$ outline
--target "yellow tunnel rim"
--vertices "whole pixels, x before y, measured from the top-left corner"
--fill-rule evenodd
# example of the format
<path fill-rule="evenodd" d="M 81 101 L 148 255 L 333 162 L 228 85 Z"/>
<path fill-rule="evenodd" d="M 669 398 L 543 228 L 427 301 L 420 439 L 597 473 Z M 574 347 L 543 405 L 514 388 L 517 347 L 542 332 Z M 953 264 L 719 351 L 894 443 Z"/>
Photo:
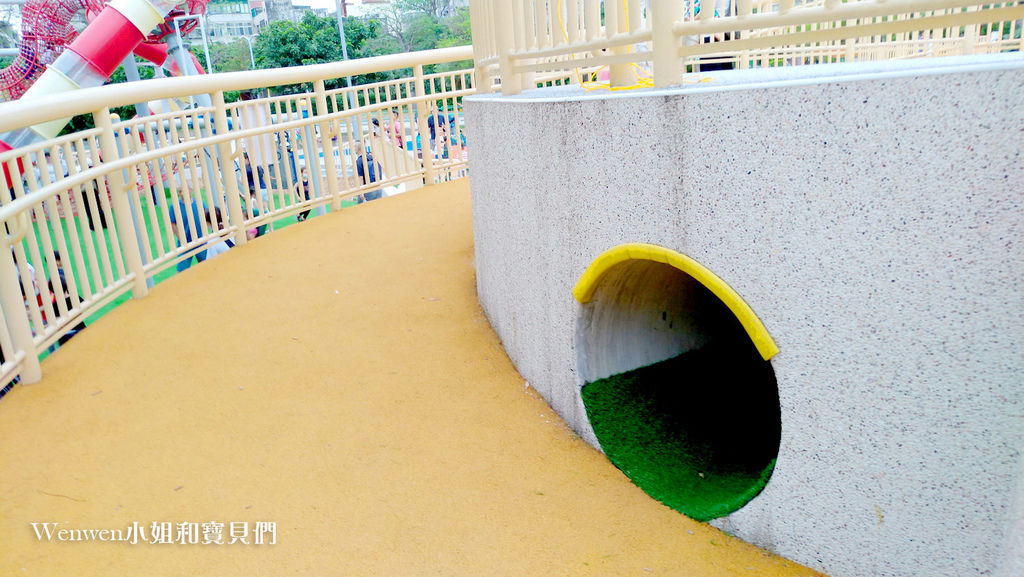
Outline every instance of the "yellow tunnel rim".
<path fill-rule="evenodd" d="M 599 255 L 589 266 L 577 282 L 573 290 L 573 297 L 582 304 L 590 302 L 599 284 L 607 272 L 616 265 L 633 260 L 644 260 L 665 263 L 686 273 L 707 288 L 721 300 L 737 318 L 764 360 L 770 360 L 780 351 L 764 325 L 747 303 L 726 283 L 710 270 L 691 258 L 676 251 L 655 245 L 639 243 L 630 243 L 614 247 Z"/>

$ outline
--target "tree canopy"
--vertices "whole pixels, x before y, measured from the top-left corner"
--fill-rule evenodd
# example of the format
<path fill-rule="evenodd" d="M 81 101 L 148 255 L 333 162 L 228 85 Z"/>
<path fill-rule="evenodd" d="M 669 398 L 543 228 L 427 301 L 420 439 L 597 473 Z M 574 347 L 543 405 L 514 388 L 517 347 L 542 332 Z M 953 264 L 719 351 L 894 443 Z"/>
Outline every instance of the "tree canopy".
<path fill-rule="evenodd" d="M 209 43 L 209 49 L 212 66 L 206 66 L 208 72 L 224 72 L 246 70 L 253 69 L 249 42 L 243 39 L 238 39 L 231 43 L 225 43 L 213 42 Z M 200 43 L 195 43 L 191 48 L 197 55 L 202 63 L 206 60 Z"/>
<path fill-rule="evenodd" d="M 391 52 L 404 52 L 470 44 L 469 12 L 468 8 L 453 8 L 451 0 L 396 0 L 375 12 L 375 17 L 381 20 L 384 33 L 389 37 Z"/>
<path fill-rule="evenodd" d="M 471 43 L 468 8 L 452 9 L 451 0 L 397 0 L 369 16 L 344 18 L 344 27 L 349 59 L 354 59 L 387 54 L 462 45 Z M 257 68 L 286 67 L 338 61 L 343 59 L 337 21 L 334 16 L 318 16 L 310 11 L 305 14 L 301 22 L 277 21 L 268 25 L 256 39 L 254 49 Z M 377 73 L 353 78 L 355 85 L 386 80 L 395 73 Z M 282 92 L 292 92 L 308 88 L 294 87 L 282 87 Z M 342 81 L 327 82 L 329 87 L 339 87 Z M 218 57 L 210 55 L 216 64 Z"/>
<path fill-rule="evenodd" d="M 254 51 L 257 69 L 309 65 L 343 60 L 343 55 L 337 21 L 333 16 L 321 17 L 310 11 L 303 16 L 302 22 L 278 21 L 270 23 L 255 40 Z M 349 58 L 360 58 L 373 55 L 373 44 L 368 45 L 368 41 L 380 35 L 380 22 L 374 19 L 347 18 L 343 21 Z M 377 81 L 379 75 L 359 76 L 356 83 Z M 283 92 L 294 92 L 299 87 L 284 87 Z M 340 81 L 328 82 L 329 87 L 338 87 Z"/>

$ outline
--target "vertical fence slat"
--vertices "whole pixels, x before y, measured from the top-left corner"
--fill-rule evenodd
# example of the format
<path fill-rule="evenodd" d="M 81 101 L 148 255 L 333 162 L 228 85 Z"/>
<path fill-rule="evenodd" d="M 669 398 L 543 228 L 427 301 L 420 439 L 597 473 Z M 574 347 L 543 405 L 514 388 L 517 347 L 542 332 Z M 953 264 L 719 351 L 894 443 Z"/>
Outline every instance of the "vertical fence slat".
<path fill-rule="evenodd" d="M 314 88 L 317 104 L 316 111 L 321 120 L 319 124 L 322 144 L 321 148 L 324 152 L 324 158 L 326 167 L 327 193 L 332 200 L 332 206 L 336 211 L 341 209 L 341 198 L 339 192 L 337 178 L 338 166 L 334 156 L 334 135 L 333 124 L 324 118 L 329 114 L 324 82 L 321 78 L 314 83 Z M 341 153 L 339 140 L 339 159 Z M 318 173 L 317 178 L 321 178 Z"/>
<path fill-rule="evenodd" d="M 0 267 L 3 271 L 0 275 L 0 300 L 4 313 L 4 318 L 10 335 L 12 347 L 15 351 L 25 351 L 25 356 L 22 361 L 21 382 L 28 385 L 37 382 L 41 379 L 41 369 L 29 319 L 25 312 L 24 298 L 22 294 L 23 289 L 19 282 L 17 270 L 11 248 L 12 242 L 20 246 L 20 240 L 3 232 L 4 237 L 0 251 Z M 21 226 L 30 226 L 26 214 Z"/>
<path fill-rule="evenodd" d="M 428 102 L 419 99 L 416 103 L 418 131 L 420 137 L 423 165 L 423 177 L 426 184 L 433 184 L 436 175 L 430 150 L 429 133 L 429 127 L 427 121 L 428 114 L 434 113 L 431 106 L 428 111 Z M 424 70 L 422 65 L 416 65 L 413 70 L 415 87 L 417 95 L 427 95 L 426 86 L 424 79 Z"/>
<path fill-rule="evenodd" d="M 579 20 L 580 12 L 579 0 L 566 0 L 566 8 L 564 20 L 564 28 L 566 31 L 568 42 L 573 45 L 579 41 L 580 33 L 580 24 Z"/>
<path fill-rule="evenodd" d="M 654 54 L 653 63 L 654 87 L 666 87 L 680 82 L 683 75 L 683 63 L 679 53 L 678 40 L 673 30 L 674 24 L 683 17 L 683 4 L 676 2 L 661 2 L 655 1 L 652 5 L 651 21 L 653 25 L 652 36 Z"/>
<path fill-rule="evenodd" d="M 100 277 L 91 238 L 82 221 L 83 211 L 89 212 L 84 199 L 86 194 L 90 195 L 89 205 L 96 205 L 96 195 L 87 190 L 92 186 L 87 183 L 76 188 L 71 192 L 77 214 L 74 225 L 70 227 L 73 256 L 71 269 L 73 275 L 76 279 L 76 290 L 78 294 L 83 294 L 83 287 L 86 300 L 98 291 Z M 79 167 L 87 166 L 83 140 L 78 140 L 74 151 L 75 165 Z M 93 226 L 102 226 L 97 219 Z M 90 215 L 86 215 L 86 223 Z"/>
<path fill-rule="evenodd" d="M 140 298 L 148 293 L 146 278 L 138 245 L 133 234 L 127 186 L 121 170 L 111 171 L 108 177 L 112 187 L 113 215 L 116 225 L 119 242 L 114 245 L 120 245 L 127 271 L 135 276 L 133 283 L 133 297 Z M 94 113 L 95 125 L 101 129 L 100 137 L 102 149 L 109 155 L 107 161 L 115 160 L 118 156 L 111 114 L 107 108 L 102 108 Z"/>

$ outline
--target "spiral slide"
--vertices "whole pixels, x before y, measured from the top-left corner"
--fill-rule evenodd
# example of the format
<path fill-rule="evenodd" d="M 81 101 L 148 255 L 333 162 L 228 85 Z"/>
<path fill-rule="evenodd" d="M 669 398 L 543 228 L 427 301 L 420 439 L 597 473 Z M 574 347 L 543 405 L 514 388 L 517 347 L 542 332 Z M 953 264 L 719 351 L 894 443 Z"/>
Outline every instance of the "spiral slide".
<path fill-rule="evenodd" d="M 129 54 L 135 53 L 162 66 L 167 59 L 167 47 L 157 42 L 173 31 L 164 19 L 187 13 L 177 8 L 178 0 L 114 0 L 105 5 L 97 0 L 78 0 L 70 3 L 29 0 L 23 11 L 23 39 L 16 61 L 0 73 L 0 97 L 6 99 L 35 97 L 102 85 Z M 58 119 L 0 135 L 0 152 L 56 136 L 70 119 Z M 84 8 L 90 23 L 76 38 L 70 23 L 74 15 Z M 203 12 L 207 0 L 190 0 L 187 4 L 190 14 Z"/>

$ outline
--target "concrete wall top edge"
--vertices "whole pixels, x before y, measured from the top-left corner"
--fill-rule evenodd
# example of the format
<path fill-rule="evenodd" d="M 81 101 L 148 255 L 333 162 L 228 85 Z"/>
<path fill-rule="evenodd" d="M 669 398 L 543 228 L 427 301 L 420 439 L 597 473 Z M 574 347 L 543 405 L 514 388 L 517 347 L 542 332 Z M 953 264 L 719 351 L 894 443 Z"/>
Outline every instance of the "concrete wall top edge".
<path fill-rule="evenodd" d="M 609 90 L 587 90 L 578 85 L 560 86 L 527 90 L 520 94 L 508 96 L 497 93 L 479 94 L 467 97 L 469 101 L 521 103 L 561 102 L 587 100 L 602 100 L 775 88 L 793 87 L 819 84 L 931 75 L 956 74 L 1001 70 L 1024 69 L 1024 52 L 988 55 L 973 55 L 905 60 L 841 63 L 771 68 L 732 70 L 690 74 L 686 77 L 710 77 L 712 81 L 661 89 Z"/>

